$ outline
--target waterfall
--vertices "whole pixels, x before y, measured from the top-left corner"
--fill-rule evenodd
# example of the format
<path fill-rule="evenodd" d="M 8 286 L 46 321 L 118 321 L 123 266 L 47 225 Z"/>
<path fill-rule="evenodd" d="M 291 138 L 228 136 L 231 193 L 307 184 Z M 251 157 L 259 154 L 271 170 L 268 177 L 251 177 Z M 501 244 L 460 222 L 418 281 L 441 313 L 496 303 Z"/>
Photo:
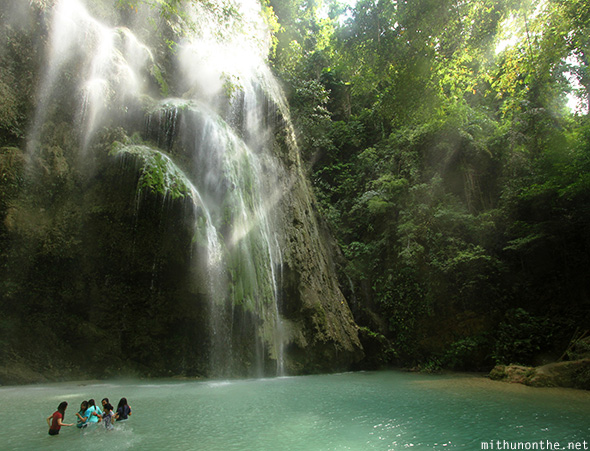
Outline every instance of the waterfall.
<path fill-rule="evenodd" d="M 78 159 L 86 163 L 92 159 L 93 146 L 102 130 L 124 129 L 124 137 L 111 146 L 110 156 L 134 161 L 140 169 L 137 190 L 150 192 L 169 200 L 182 199 L 189 204 L 194 218 L 193 265 L 206 267 L 201 284 L 208 295 L 209 376 L 232 376 L 245 367 L 254 375 L 267 374 L 271 365 L 277 375 L 284 374 L 286 334 L 280 312 L 282 257 L 276 207 L 281 198 L 284 169 L 272 151 L 272 115 L 285 105 L 277 85 L 265 63 L 270 38 L 256 0 L 229 2 L 186 2 L 178 15 L 164 15 L 165 2 L 132 2 L 132 8 L 116 1 L 107 9 L 102 2 L 75 0 L 57 0 L 45 9 L 50 21 L 46 68 L 40 87 L 38 106 L 28 141 L 28 151 L 33 154 L 43 145 L 53 107 L 61 102 L 68 102 L 73 108 L 72 123 L 79 133 Z"/>

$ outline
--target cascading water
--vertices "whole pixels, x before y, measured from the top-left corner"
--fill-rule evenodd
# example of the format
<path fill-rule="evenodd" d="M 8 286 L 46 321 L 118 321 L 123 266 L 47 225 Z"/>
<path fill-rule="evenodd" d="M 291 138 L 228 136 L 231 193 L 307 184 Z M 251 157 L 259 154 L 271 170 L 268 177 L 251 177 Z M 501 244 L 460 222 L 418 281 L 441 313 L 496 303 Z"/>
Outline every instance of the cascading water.
<path fill-rule="evenodd" d="M 106 2 L 86 3 L 81 0 L 57 0 L 46 12 L 51 15 L 47 68 L 40 88 L 39 103 L 28 144 L 29 153 L 34 153 L 44 138 L 45 122 L 55 101 L 69 96 L 80 132 L 79 160 L 84 160 L 96 134 L 106 128 L 124 127 L 126 138 L 113 147 L 110 153 L 135 162 L 142 168 L 137 190 L 151 189 L 167 198 L 186 198 L 195 218 L 193 266 L 206 269 L 200 271 L 209 299 L 209 376 L 229 376 L 245 368 L 253 375 L 264 375 L 272 361 L 278 375 L 284 372 L 285 332 L 279 306 L 282 259 L 274 208 L 281 196 L 279 179 L 286 177 L 271 150 L 271 132 L 268 119 L 273 110 L 285 108 L 277 86 L 264 62 L 268 49 L 268 34 L 256 0 L 244 0 L 233 3 L 187 2 L 176 17 L 167 16 L 153 4 L 165 6 L 167 2 L 131 2 L 133 6 L 106 6 Z M 172 59 L 157 60 L 165 45 L 173 45 Z M 106 19 L 97 20 L 93 10 L 107 9 Z M 142 36 L 151 23 L 161 26 Z M 127 26 L 108 25 L 120 23 L 124 15 Z M 178 69 L 178 74 L 163 73 Z"/>

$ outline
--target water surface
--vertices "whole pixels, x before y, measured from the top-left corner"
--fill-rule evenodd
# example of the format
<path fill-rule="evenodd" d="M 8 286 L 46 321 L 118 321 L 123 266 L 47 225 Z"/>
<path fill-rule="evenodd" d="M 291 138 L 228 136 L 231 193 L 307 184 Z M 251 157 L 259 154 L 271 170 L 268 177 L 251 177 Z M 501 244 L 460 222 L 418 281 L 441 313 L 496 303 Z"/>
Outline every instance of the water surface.
<path fill-rule="evenodd" d="M 0 449 L 20 450 L 87 449 L 127 450 L 238 450 L 269 451 L 446 449 L 451 448 L 479 450 L 482 442 L 505 445 L 521 443 L 531 449 L 534 443 L 556 443 L 565 448 L 571 443 L 580 443 L 581 448 L 590 441 L 590 392 L 563 389 L 541 389 L 490 381 L 481 377 L 462 375 L 434 376 L 387 371 L 232 381 L 134 381 L 67 383 L 0 388 Z M 74 422 L 74 414 L 83 399 L 108 397 L 115 406 L 121 396 L 127 397 L 134 413 L 129 421 L 116 424 L 116 430 L 108 431 L 100 426 L 91 429 L 63 428 L 59 436 L 48 437 L 46 419 L 63 399 L 69 402 L 65 422 Z"/>

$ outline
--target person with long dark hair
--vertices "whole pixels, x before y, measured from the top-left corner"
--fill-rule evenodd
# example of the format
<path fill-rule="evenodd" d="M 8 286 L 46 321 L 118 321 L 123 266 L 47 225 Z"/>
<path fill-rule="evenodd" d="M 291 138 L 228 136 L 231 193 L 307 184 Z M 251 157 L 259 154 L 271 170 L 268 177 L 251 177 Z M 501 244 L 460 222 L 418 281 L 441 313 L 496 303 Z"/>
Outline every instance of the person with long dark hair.
<path fill-rule="evenodd" d="M 87 417 L 87 423 L 90 424 L 97 423 L 101 421 L 103 412 L 100 408 L 96 406 L 94 399 L 88 399 L 88 408 L 86 411 L 84 416 Z"/>
<path fill-rule="evenodd" d="M 114 428 L 113 424 L 115 420 L 115 415 L 113 411 L 113 406 L 108 402 L 103 406 L 104 410 L 104 411 L 102 419 L 104 425 L 107 430 L 111 430 Z"/>
<path fill-rule="evenodd" d="M 81 402 L 80 411 L 75 414 L 78 418 L 77 423 L 77 427 L 79 428 L 83 428 L 87 426 L 87 422 L 88 418 L 86 415 L 86 412 L 88 408 L 88 401 L 85 400 Z"/>
<path fill-rule="evenodd" d="M 62 426 L 73 426 L 73 424 L 69 424 L 63 423 L 63 421 L 68 403 L 64 401 L 60 403 L 58 407 L 56 412 L 55 412 L 47 418 L 47 422 L 49 427 L 49 435 L 58 435 L 60 430 Z"/>
<path fill-rule="evenodd" d="M 125 397 L 124 397 L 120 399 L 115 416 L 117 422 L 118 421 L 127 420 L 129 415 L 131 415 L 131 409 Z"/>

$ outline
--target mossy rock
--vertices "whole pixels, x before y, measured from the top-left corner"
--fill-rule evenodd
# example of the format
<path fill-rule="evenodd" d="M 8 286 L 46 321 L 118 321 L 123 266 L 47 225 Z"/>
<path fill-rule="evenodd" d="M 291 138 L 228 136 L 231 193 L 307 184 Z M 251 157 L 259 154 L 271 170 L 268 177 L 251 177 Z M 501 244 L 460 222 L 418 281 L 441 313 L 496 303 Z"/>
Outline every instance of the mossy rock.
<path fill-rule="evenodd" d="M 493 368 L 489 375 L 490 379 L 494 380 L 501 381 L 526 384 L 530 378 L 534 373 L 534 368 L 530 367 L 523 366 L 517 365 L 498 365 Z"/>
<path fill-rule="evenodd" d="M 489 374 L 490 379 L 500 381 L 519 383 L 535 387 L 562 387 L 567 388 L 590 389 L 590 359 L 582 359 L 574 361 L 557 362 L 537 367 L 528 367 L 516 365 L 496 365 Z"/>
<path fill-rule="evenodd" d="M 582 359 L 580 360 L 553 363 L 536 368 L 536 375 L 530 381 L 529 385 L 538 386 L 554 386 L 585 389 L 590 389 L 590 359 Z"/>

